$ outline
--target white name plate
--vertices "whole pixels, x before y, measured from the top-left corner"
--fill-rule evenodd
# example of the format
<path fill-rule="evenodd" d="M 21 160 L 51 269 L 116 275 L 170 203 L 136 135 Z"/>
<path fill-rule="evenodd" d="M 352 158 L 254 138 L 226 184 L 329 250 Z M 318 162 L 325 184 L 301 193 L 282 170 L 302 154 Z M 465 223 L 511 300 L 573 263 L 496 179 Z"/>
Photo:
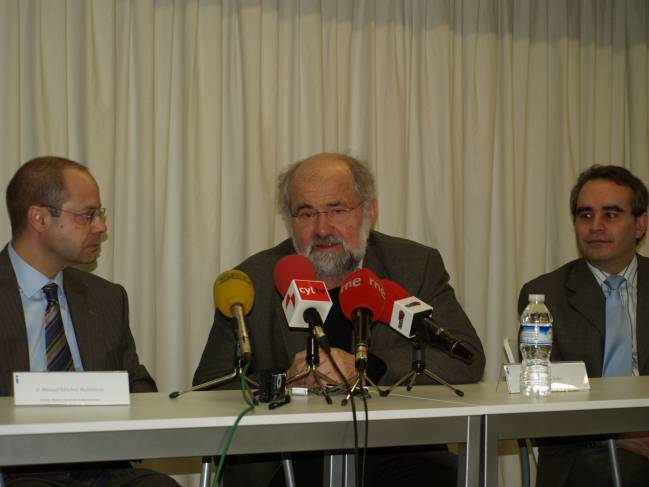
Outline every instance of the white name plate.
<path fill-rule="evenodd" d="M 126 405 L 130 404 L 128 376 L 127 372 L 13 372 L 14 399 L 15 405 Z"/>
<path fill-rule="evenodd" d="M 550 370 L 552 378 L 551 388 L 552 392 L 559 392 L 589 390 L 590 386 L 584 362 L 580 361 L 578 362 L 554 362 L 550 364 Z M 504 364 L 504 370 L 509 393 L 520 393 L 520 380 L 521 364 Z"/>

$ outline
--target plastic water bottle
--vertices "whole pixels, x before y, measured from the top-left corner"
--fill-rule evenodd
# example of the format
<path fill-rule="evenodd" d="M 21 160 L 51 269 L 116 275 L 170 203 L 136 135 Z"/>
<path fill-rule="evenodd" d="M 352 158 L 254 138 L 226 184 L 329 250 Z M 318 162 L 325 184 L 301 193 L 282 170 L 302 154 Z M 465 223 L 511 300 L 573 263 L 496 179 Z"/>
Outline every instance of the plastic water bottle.
<path fill-rule="evenodd" d="M 527 396 L 545 396 L 551 393 L 550 359 L 553 333 L 552 328 L 553 318 L 545 304 L 545 296 L 541 294 L 530 294 L 528 297 L 529 303 L 520 317 L 519 341 L 522 358 L 520 381 L 520 392 Z"/>

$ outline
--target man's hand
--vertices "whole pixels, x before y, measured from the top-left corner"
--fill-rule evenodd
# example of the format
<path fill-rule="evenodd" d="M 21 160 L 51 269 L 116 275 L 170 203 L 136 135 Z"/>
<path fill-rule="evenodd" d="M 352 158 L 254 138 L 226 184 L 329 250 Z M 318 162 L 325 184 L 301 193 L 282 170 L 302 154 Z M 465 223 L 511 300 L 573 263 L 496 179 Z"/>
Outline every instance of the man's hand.
<path fill-rule="evenodd" d="M 331 355 L 334 360 L 345 377 L 350 381 L 355 377 L 355 356 L 338 348 L 331 348 Z M 343 383 L 342 377 L 336 371 L 327 354 L 321 349 L 319 349 L 319 363 L 317 370 L 322 374 L 333 380 L 336 383 Z M 288 379 L 302 372 L 307 370 L 306 355 L 306 349 L 295 354 L 293 361 L 287 372 Z M 311 385 L 316 383 L 312 373 L 290 385 Z"/>
<path fill-rule="evenodd" d="M 623 448 L 633 453 L 649 458 L 649 433 L 645 432 L 639 433 L 626 433 L 618 436 L 617 443 L 618 447 Z"/>

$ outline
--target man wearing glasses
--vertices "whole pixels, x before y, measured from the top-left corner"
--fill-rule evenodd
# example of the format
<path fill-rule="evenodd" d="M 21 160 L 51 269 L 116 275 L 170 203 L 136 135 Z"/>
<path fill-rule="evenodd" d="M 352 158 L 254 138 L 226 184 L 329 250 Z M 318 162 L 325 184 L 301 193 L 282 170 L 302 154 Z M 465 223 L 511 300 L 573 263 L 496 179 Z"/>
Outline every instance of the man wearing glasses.
<path fill-rule="evenodd" d="M 12 231 L 12 240 L 0 253 L 0 312 L 3 317 L 0 327 L 0 395 L 6 396 L 12 393 L 12 371 L 101 371 L 124 370 L 128 372 L 131 392 L 156 392 L 155 382 L 138 359 L 133 338 L 129 328 L 127 295 L 123 287 L 86 272 L 69 267 L 76 264 L 90 264 L 96 260 L 107 228 L 97 183 L 85 167 L 75 162 L 57 157 L 41 157 L 30 161 L 19 168 L 7 187 L 6 200 Z M 76 486 L 89 485 L 174 486 L 178 484 L 170 478 L 147 469 L 133 469 L 128 462 L 74 465 L 52 465 L 3 468 L 6 486 L 21 485 Z"/>
<path fill-rule="evenodd" d="M 477 382 L 482 376 L 485 360 L 480 340 L 469 320 L 456 299 L 439 252 L 414 242 L 372 231 L 378 212 L 373 175 L 363 163 L 346 155 L 325 153 L 312 156 L 291 166 L 279 176 L 278 192 L 280 208 L 291 237 L 273 248 L 252 256 L 238 267 L 252 278 L 255 289 L 255 303 L 248 319 L 253 350 L 250 374 L 266 369 L 288 369 L 289 376 L 307 369 L 304 331 L 289 329 L 282 311 L 281 297 L 273 285 L 273 268 L 281 257 L 295 253 L 307 256 L 315 266 L 319 279 L 326 283 L 334 304 L 323 326 L 332 346 L 332 356 L 348 380 L 355 378 L 355 359 L 352 353 L 352 327 L 338 306 L 339 287 L 348 274 L 360 267 L 368 268 L 383 279 L 390 279 L 433 306 L 434 319 L 466 344 L 476 356 L 470 365 L 431 347 L 426 348 L 427 367 L 451 383 Z M 370 455 L 366 485 L 456 485 L 455 461 L 447 451 L 426 451 L 421 455 L 403 455 L 391 450 Z M 411 370 L 412 350 L 409 341 L 385 325 L 373 325 L 367 375 L 377 384 L 390 386 Z M 194 376 L 195 385 L 231 372 L 235 338 L 225 318 L 218 311 L 202 357 Z M 256 469 L 243 469 L 229 479 L 248 485 L 266 485 L 267 479 Z M 320 354 L 319 371 L 329 377 L 341 380 L 325 354 Z M 314 481 L 312 472 L 306 478 L 307 485 Z M 254 478 L 243 480 L 247 473 Z M 435 481 L 431 480 L 431 472 L 435 472 Z M 298 482 L 300 473 L 296 466 Z"/>

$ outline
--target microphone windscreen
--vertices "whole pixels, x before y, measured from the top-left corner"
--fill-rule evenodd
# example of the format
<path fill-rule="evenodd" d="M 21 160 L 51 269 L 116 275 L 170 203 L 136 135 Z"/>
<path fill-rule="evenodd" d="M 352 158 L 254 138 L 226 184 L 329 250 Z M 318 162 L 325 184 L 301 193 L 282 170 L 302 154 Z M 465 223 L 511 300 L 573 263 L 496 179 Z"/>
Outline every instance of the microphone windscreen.
<path fill-rule="evenodd" d="M 224 272 L 219 275 L 215 282 L 213 291 L 215 304 L 219 311 L 229 318 L 232 318 L 232 306 L 239 304 L 243 307 L 244 314 L 248 314 L 253 306 L 254 300 L 254 290 L 252 282 L 246 273 L 238 270 L 230 270 Z"/>
<path fill-rule="evenodd" d="M 285 295 L 293 279 L 304 280 L 317 280 L 314 264 L 305 256 L 296 254 L 292 254 L 283 257 L 277 262 L 273 270 L 273 277 L 276 288 L 283 297 Z"/>
<path fill-rule="evenodd" d="M 381 283 L 385 292 L 386 299 L 384 308 L 377 320 L 378 321 L 389 324 L 391 322 L 393 305 L 396 300 L 399 300 L 411 296 L 408 292 L 395 282 L 388 279 L 382 279 Z"/>
<path fill-rule="evenodd" d="M 370 311 L 374 320 L 380 316 L 385 304 L 385 293 L 379 279 L 374 273 L 367 269 L 361 268 L 353 272 L 346 277 L 340 289 L 339 298 L 340 305 L 344 315 L 347 319 L 352 320 L 352 315 L 353 311 L 360 308 L 364 308 Z"/>

